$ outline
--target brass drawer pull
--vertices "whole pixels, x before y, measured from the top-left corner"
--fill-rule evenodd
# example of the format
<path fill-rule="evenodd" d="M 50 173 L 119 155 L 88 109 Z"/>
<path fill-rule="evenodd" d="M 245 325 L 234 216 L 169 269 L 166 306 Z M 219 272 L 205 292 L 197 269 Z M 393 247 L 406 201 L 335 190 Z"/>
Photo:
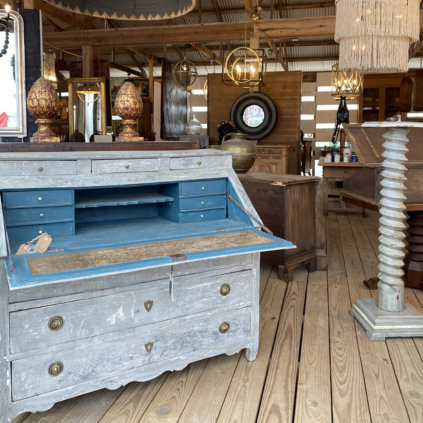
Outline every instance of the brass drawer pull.
<path fill-rule="evenodd" d="M 201 205 L 204 205 L 204 202 L 201 202 Z"/>
<path fill-rule="evenodd" d="M 348 173 L 348 171 L 346 170 L 344 170 L 344 173 Z"/>
<path fill-rule="evenodd" d="M 202 190 L 205 190 L 205 187 L 202 187 Z"/>
<path fill-rule="evenodd" d="M 201 215 L 199 216 L 202 218 L 205 216 Z"/>
<path fill-rule="evenodd" d="M 38 170 L 38 171 L 42 172 L 43 171 L 43 167 L 39 167 Z"/>
<path fill-rule="evenodd" d="M 144 302 L 144 306 L 147 312 L 150 312 L 151 311 L 153 306 L 153 301 L 151 300 L 147 300 L 149 301 Z"/>
<path fill-rule="evenodd" d="M 228 322 L 224 322 L 220 325 L 219 329 L 220 333 L 224 334 L 227 333 L 230 329 L 230 324 Z"/>
<path fill-rule="evenodd" d="M 152 350 L 154 345 L 154 342 L 150 342 L 145 344 L 145 348 L 147 352 L 147 353 L 151 353 Z"/>
<path fill-rule="evenodd" d="M 129 164 L 126 164 L 125 167 L 126 168 L 128 169 L 130 166 Z"/>
<path fill-rule="evenodd" d="M 222 296 L 227 296 L 230 292 L 231 289 L 229 284 L 223 284 L 220 288 L 220 292 Z"/>
<path fill-rule="evenodd" d="M 64 370 L 64 366 L 63 363 L 59 362 L 55 362 L 49 366 L 48 371 L 49 375 L 55 377 L 59 376 L 63 371 Z"/>
<path fill-rule="evenodd" d="M 44 214 L 42 213 L 40 213 L 40 217 L 44 217 Z"/>
<path fill-rule="evenodd" d="M 42 197 L 38 197 L 38 201 L 42 201 Z"/>
<path fill-rule="evenodd" d="M 39 234 L 42 234 L 44 232 L 41 230 L 40 229 Z"/>
<path fill-rule="evenodd" d="M 196 163 L 200 166 L 202 163 L 203 162 L 199 161 Z"/>
<path fill-rule="evenodd" d="M 60 316 L 56 316 L 52 318 L 51 318 L 48 324 L 49 329 L 52 331 L 58 331 L 62 329 L 65 323 L 64 318 Z"/>

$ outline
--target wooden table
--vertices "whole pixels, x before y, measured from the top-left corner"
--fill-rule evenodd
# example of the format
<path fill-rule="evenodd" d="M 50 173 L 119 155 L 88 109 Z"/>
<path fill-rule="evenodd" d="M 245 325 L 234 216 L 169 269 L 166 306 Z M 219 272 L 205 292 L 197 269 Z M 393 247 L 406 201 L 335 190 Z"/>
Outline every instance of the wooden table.
<path fill-rule="evenodd" d="M 320 157 L 318 165 L 323 167 L 323 177 L 322 181 L 323 195 L 323 211 L 326 216 L 328 212 L 355 213 L 364 213 L 364 207 L 362 210 L 342 208 L 328 208 L 328 180 L 344 182 L 361 170 L 363 166 L 359 163 L 326 163 L 324 157 Z"/>

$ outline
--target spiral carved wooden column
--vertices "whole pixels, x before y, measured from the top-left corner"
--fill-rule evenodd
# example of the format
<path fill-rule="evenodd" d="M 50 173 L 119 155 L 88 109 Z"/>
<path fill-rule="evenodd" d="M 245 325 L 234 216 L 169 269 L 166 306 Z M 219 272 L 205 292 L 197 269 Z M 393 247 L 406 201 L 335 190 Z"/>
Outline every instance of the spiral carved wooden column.
<path fill-rule="evenodd" d="M 412 288 L 419 288 L 423 290 L 423 211 L 415 211 L 411 212 L 408 212 L 409 218 L 406 222 L 409 226 L 407 230 L 408 235 L 406 239 L 408 243 L 406 247 L 407 253 L 404 261 L 405 265 L 404 267 L 405 277 L 405 285 Z"/>
<path fill-rule="evenodd" d="M 408 151 L 406 147 L 408 129 L 389 128 L 384 136 L 386 141 L 384 145 L 385 151 L 382 155 L 385 159 L 382 165 L 384 169 L 382 173 L 383 179 L 381 183 L 383 187 L 380 213 L 381 217 L 379 221 L 381 225 L 379 229 L 380 234 L 379 241 L 379 267 L 378 300 L 377 304 L 380 309 L 392 312 L 399 312 L 404 310 L 404 283 L 402 279 L 405 254 L 405 245 L 404 240 L 406 236 L 404 232 L 406 228 L 405 221 L 407 217 L 404 212 L 406 208 L 404 202 L 406 198 L 404 194 L 406 188 L 404 184 L 406 180 L 405 173 L 407 169 L 405 165 L 407 161 L 406 155 Z"/>
<path fill-rule="evenodd" d="M 404 274 L 405 242 L 406 218 L 405 191 L 407 152 L 406 144 L 408 143 L 407 135 L 409 126 L 423 126 L 423 125 L 409 122 L 377 122 L 364 124 L 363 126 L 379 126 L 387 128 L 384 137 L 386 141 L 383 145 L 385 150 L 383 154 L 382 195 L 380 214 L 379 261 L 378 299 L 369 298 L 357 300 L 350 312 L 352 316 L 356 318 L 366 330 L 371 340 L 383 340 L 387 337 L 402 337 L 423 336 L 423 314 L 412 306 L 404 301 L 404 283 L 402 278 Z"/>

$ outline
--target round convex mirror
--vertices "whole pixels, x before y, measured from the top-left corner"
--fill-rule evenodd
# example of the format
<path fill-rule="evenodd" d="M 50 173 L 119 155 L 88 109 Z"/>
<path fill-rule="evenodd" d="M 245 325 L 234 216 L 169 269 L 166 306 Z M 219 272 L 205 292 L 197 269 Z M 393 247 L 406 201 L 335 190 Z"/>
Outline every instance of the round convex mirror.
<path fill-rule="evenodd" d="M 264 110 L 259 106 L 255 104 L 254 105 L 250 105 L 244 109 L 243 115 L 242 117 L 243 121 L 248 127 L 255 128 L 259 126 L 263 123 L 265 118 L 264 114 Z"/>

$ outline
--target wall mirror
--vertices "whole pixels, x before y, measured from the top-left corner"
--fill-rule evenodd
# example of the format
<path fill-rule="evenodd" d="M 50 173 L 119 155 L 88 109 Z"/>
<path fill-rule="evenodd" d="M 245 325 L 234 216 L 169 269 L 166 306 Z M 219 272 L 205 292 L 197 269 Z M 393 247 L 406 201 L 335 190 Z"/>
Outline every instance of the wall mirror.
<path fill-rule="evenodd" d="M 91 141 L 94 135 L 107 135 L 106 87 L 106 78 L 97 78 L 72 78 L 68 79 L 69 104 L 69 131 L 71 136 L 78 130 L 79 141 L 82 141 L 82 135 L 86 143 Z"/>
<path fill-rule="evenodd" d="M 230 118 L 236 127 L 238 131 L 244 133 L 249 140 L 256 140 L 264 138 L 272 132 L 276 124 L 278 117 L 277 109 L 273 101 L 268 96 L 258 92 L 251 93 L 247 93 L 239 97 L 232 106 Z"/>
<path fill-rule="evenodd" d="M 8 42 L 6 53 L 2 53 L 0 59 L 0 137 L 24 137 L 27 135 L 26 114 L 25 68 L 24 40 L 23 33 L 23 18 L 17 13 L 12 11 L 8 14 L 5 10 L 0 10 L 0 50 Z"/>
<path fill-rule="evenodd" d="M 242 117 L 243 121 L 248 127 L 253 128 L 259 127 L 264 121 L 264 110 L 259 106 L 255 104 L 245 107 Z"/>

